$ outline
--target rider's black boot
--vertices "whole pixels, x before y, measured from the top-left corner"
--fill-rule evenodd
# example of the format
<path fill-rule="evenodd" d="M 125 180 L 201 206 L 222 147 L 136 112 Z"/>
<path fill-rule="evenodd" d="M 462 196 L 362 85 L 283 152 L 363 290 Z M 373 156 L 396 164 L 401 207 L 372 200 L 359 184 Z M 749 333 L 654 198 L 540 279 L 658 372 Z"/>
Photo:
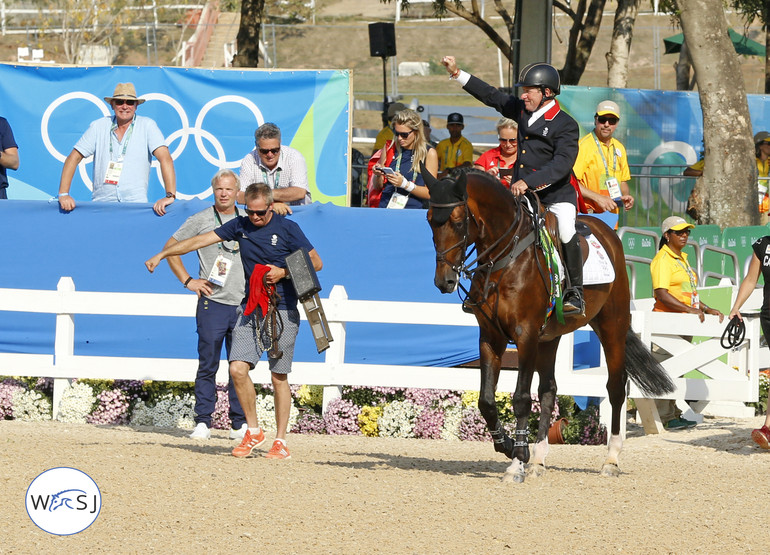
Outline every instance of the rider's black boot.
<path fill-rule="evenodd" d="M 563 254 L 565 266 L 568 276 L 568 282 L 569 286 L 564 293 L 563 298 L 563 311 L 564 315 L 570 315 L 583 316 L 585 313 L 585 305 L 583 297 L 583 268 L 582 253 L 580 247 L 578 234 L 577 234 L 568 242 L 563 244 Z"/>

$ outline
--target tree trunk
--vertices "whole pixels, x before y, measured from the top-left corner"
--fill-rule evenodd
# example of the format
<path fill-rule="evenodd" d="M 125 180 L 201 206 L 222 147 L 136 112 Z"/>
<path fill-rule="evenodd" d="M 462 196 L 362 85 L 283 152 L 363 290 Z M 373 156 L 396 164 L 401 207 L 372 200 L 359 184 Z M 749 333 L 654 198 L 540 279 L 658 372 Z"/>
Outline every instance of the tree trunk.
<path fill-rule="evenodd" d="M 692 90 L 694 81 L 690 77 L 691 63 L 687 41 L 683 40 L 679 55 L 679 60 L 674 64 L 676 79 L 676 84 L 677 90 Z"/>
<path fill-rule="evenodd" d="M 568 50 L 561 76 L 562 84 L 569 85 L 577 85 L 584 71 L 593 47 L 601 24 L 602 14 L 606 0 L 591 0 L 586 12 L 586 0 L 579 0 L 569 35 Z M 585 18 L 581 17 L 585 13 Z"/>
<path fill-rule="evenodd" d="M 618 0 L 614 24 L 610 50 L 606 55 L 608 70 L 608 87 L 615 88 L 625 88 L 627 84 L 629 56 L 633 34 L 633 30 L 640 0 Z"/>
<path fill-rule="evenodd" d="M 703 177 L 696 186 L 695 195 L 702 201 L 697 223 L 725 226 L 759 225 L 756 166 L 746 92 L 738 58 L 729 38 L 722 0 L 678 0 L 680 19 L 697 80 L 704 125 L 705 164 Z"/>
<path fill-rule="evenodd" d="M 259 41 L 261 25 L 263 20 L 265 0 L 242 0 L 241 5 L 241 16 L 239 30 L 236 38 L 238 51 L 233 60 L 233 67 L 258 67 L 259 63 Z"/>

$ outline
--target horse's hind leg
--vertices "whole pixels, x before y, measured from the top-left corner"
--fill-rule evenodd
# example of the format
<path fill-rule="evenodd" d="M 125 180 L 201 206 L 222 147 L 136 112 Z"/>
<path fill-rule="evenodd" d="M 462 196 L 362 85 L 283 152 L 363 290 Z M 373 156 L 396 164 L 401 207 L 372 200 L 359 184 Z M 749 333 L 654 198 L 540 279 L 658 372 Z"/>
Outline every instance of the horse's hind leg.
<path fill-rule="evenodd" d="M 620 434 L 620 419 L 625 413 L 626 388 L 627 378 L 625 367 L 625 339 L 628 328 L 622 325 L 616 320 L 603 322 L 594 328 L 602 344 L 605 354 L 608 370 L 607 391 L 612 410 L 611 426 L 607 457 L 601 469 L 601 474 L 605 476 L 616 477 L 620 475 L 619 462 L 619 456 L 622 449 L 623 440 Z"/>

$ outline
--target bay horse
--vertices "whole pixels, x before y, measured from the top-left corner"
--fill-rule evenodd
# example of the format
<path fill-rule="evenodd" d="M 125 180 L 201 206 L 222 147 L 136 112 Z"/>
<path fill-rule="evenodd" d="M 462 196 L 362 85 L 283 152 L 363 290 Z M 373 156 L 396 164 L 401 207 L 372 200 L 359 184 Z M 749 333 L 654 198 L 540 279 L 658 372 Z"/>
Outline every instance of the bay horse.
<path fill-rule="evenodd" d="M 544 223 L 558 246 L 554 214 L 529 209 L 530 204 L 511 194 L 494 176 L 475 170 L 456 172 L 439 180 L 422 171 L 430 193 L 430 204 L 427 214 L 436 252 L 435 286 L 443 293 L 455 292 L 462 276 L 470 278 L 471 284 L 463 306 L 474 313 L 480 329 L 479 341 L 481 382 L 478 406 L 493 439 L 495 449 L 513 460 L 503 476 L 504 481 L 523 482 L 526 475 L 543 475 L 548 448 L 547 434 L 557 393 L 554 371 L 557 348 L 561 337 L 587 324 L 595 331 L 605 352 L 608 371 L 607 390 L 612 409 L 611 431 L 607 457 L 601 469 L 601 475 L 616 476 L 620 473 L 618 459 L 622 446 L 620 431 L 621 417 L 625 412 L 625 393 L 628 375 L 647 396 L 656 397 L 673 390 L 673 382 L 631 329 L 630 292 L 622 244 L 614 231 L 598 218 L 584 216 L 578 217 L 604 247 L 614 268 L 615 278 L 612 283 L 584 286 L 585 315 L 561 318 L 546 316 L 554 300 L 536 225 Z M 498 418 L 495 395 L 503 355 L 509 342 L 517 345 L 519 366 L 513 405 L 516 420 L 515 441 L 507 435 Z M 540 421 L 531 464 L 527 437 L 531 403 L 530 388 L 535 369 L 539 374 Z M 468 262 L 475 248 L 477 260 Z"/>

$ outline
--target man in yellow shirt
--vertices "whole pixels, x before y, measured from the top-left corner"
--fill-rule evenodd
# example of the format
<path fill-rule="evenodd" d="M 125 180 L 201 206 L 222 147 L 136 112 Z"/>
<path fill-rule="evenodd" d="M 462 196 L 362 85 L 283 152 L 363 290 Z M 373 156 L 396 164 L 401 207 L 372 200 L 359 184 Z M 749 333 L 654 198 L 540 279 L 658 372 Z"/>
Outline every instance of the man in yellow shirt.
<path fill-rule="evenodd" d="M 373 154 L 382 148 L 387 141 L 393 141 L 394 137 L 393 131 L 391 127 L 392 123 L 391 123 L 396 113 L 407 108 L 404 104 L 397 102 L 388 104 L 387 113 L 387 124 L 381 129 L 376 137 L 372 153 Z"/>
<path fill-rule="evenodd" d="M 471 166 L 474 158 L 473 147 L 469 140 L 462 136 L 462 131 L 464 127 L 464 123 L 463 116 L 459 113 L 450 113 L 447 118 L 447 129 L 450 133 L 450 137 L 439 142 L 436 148 L 439 162 L 439 173 L 438 177 L 442 177 L 455 167 L 467 166 Z"/>
<path fill-rule="evenodd" d="M 623 145 L 613 137 L 620 118 L 618 105 L 614 101 L 606 100 L 599 103 L 594 117 L 595 125 L 594 130 L 580 140 L 577 158 L 573 170 L 580 185 L 582 195 L 590 213 L 610 212 L 618 213 L 620 205 L 627 211 L 633 207 L 634 199 L 630 194 L 628 183 L 630 176 L 627 154 Z"/>

